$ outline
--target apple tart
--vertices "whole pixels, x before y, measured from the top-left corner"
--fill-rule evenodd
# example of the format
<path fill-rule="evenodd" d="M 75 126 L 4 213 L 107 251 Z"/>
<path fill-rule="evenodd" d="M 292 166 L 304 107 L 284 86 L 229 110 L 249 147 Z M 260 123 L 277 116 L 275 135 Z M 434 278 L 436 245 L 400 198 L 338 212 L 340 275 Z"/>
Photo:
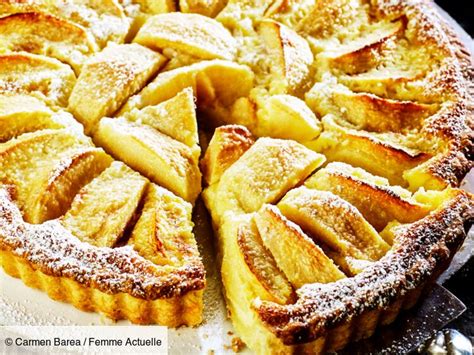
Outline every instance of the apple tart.
<path fill-rule="evenodd" d="M 155 323 L 174 327 L 201 323 L 206 274 L 194 235 L 193 209 L 201 195 L 211 215 L 228 311 L 238 334 L 254 353 L 320 353 L 342 349 L 350 342 L 370 337 L 378 326 L 392 323 L 401 311 L 412 307 L 448 265 L 473 221 L 474 197 L 458 187 L 472 166 L 473 66 L 469 52 L 428 1 L 344 0 L 310 1 L 183 0 L 35 1 L 0 1 L 0 264 L 7 273 L 47 293 L 53 299 L 68 302 L 82 310 L 100 312 L 113 319 L 127 319 L 135 323 Z"/>

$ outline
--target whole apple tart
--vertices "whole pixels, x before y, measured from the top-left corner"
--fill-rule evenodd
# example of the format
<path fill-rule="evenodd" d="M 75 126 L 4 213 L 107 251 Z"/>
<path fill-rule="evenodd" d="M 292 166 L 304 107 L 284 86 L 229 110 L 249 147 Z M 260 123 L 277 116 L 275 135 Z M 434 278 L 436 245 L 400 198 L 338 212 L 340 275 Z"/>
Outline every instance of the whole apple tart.
<path fill-rule="evenodd" d="M 0 263 L 6 273 L 60 301 L 119 320 L 173 327 L 201 324 L 206 274 L 195 237 L 194 207 L 202 197 L 212 219 L 225 300 L 236 333 L 257 354 L 325 353 L 345 348 L 349 342 L 370 337 L 378 327 L 393 322 L 402 311 L 413 307 L 451 262 L 474 219 L 474 198 L 458 187 L 473 165 L 474 66 L 470 54 L 454 31 L 437 13 L 431 0 L 156 0 L 8 0 L 0 2 Z"/>

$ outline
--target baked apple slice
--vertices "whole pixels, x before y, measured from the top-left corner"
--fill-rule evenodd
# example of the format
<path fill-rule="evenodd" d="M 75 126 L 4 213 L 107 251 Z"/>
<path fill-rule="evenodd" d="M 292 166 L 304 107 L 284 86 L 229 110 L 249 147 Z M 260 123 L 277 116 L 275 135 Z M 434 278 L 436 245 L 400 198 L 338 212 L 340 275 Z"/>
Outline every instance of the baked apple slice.
<path fill-rule="evenodd" d="M 147 125 L 190 147 L 195 153 L 197 160 L 201 150 L 199 146 L 197 121 L 196 118 L 196 109 L 194 101 L 193 91 L 190 87 L 182 90 L 175 96 L 157 105 L 148 106 L 140 110 L 134 109 L 124 115 L 127 120 L 141 124 Z"/>
<path fill-rule="evenodd" d="M 179 0 L 179 7 L 181 12 L 186 13 L 196 13 L 213 18 L 226 6 L 227 0 Z"/>
<path fill-rule="evenodd" d="M 168 48 L 199 58 L 206 59 L 220 59 L 233 60 L 237 51 L 237 43 L 226 28 L 220 23 L 208 17 L 202 15 L 176 12 L 159 14 L 149 18 L 141 28 L 134 39 L 134 42 L 156 50 L 161 50 Z"/>
<path fill-rule="evenodd" d="M 223 173 L 251 147 L 255 141 L 251 133 L 244 126 L 232 125 L 227 125 L 216 128 L 207 148 L 204 156 L 200 163 L 203 176 L 208 185 L 211 185 L 219 181 Z"/>
<path fill-rule="evenodd" d="M 139 218 L 133 229 L 127 245 L 132 245 L 137 252 L 145 258 L 159 265 L 170 265 L 178 267 L 185 265 L 190 260 L 199 257 L 197 246 L 193 233 L 193 223 L 191 219 L 192 213 L 192 205 L 169 191 L 151 182 L 148 186 L 144 199 L 144 204 Z"/>
<path fill-rule="evenodd" d="M 17 95 L 0 95 L 0 143 L 25 133 L 48 128 L 53 129 L 68 128 L 75 131 L 80 135 L 83 131 L 82 125 L 75 120 L 72 115 L 64 111 L 53 111 L 42 101 L 31 96 L 21 94 Z"/>
<path fill-rule="evenodd" d="M 105 170 L 96 178 L 80 190 L 72 202 L 71 207 L 60 220 L 61 224 L 74 235 L 81 240 L 93 245 L 101 247 L 112 247 L 116 245 L 134 218 L 136 210 L 146 189 L 148 183 L 146 179 L 120 162 L 113 162 L 110 167 Z"/>
<path fill-rule="evenodd" d="M 318 55 L 317 59 L 319 64 L 327 66 L 337 74 L 341 73 L 350 74 L 362 73 L 376 67 L 380 61 L 381 55 L 386 49 L 392 45 L 394 40 L 404 32 L 404 26 L 401 20 L 396 22 L 389 22 L 381 26 L 378 30 L 368 34 L 361 38 L 325 51 Z"/>
<path fill-rule="evenodd" d="M 0 94 L 4 95 L 13 94 L 26 94 L 34 96 L 44 101 L 49 105 L 56 106 L 66 106 L 68 98 L 75 83 L 76 78 L 71 68 L 67 65 L 55 59 L 44 56 L 22 52 L 16 53 L 8 53 L 0 54 Z"/>
<path fill-rule="evenodd" d="M 18 203 L 26 221 L 33 223 L 41 223 L 46 220 L 58 217 L 65 212 L 77 192 L 82 186 L 90 181 L 111 163 L 111 158 L 100 149 L 92 147 L 88 140 L 80 137 L 65 129 L 58 130 L 44 130 L 31 133 L 27 133 L 0 145 L 1 157 L 1 184 L 13 186 L 14 196 Z"/>
<path fill-rule="evenodd" d="M 287 95 L 274 95 L 262 100 L 258 105 L 256 114 L 257 120 L 255 128 L 253 130 L 257 136 L 270 136 L 275 138 L 292 139 L 301 142 L 311 141 L 318 137 L 322 128 L 321 123 L 305 102 L 295 96 Z"/>
<path fill-rule="evenodd" d="M 372 262 L 380 259 L 390 248 L 389 244 L 384 240 L 353 205 L 336 195 L 328 191 L 319 191 L 302 186 L 288 192 L 282 200 L 278 203 L 278 207 L 284 216 L 301 227 L 316 243 L 322 243 L 323 249 L 339 266 L 346 274 L 351 275 L 356 273 L 352 264 L 368 261 Z"/>
<path fill-rule="evenodd" d="M 328 161 L 339 161 L 361 167 L 374 174 L 387 177 L 392 184 L 404 186 L 408 184 L 403 177 L 403 172 L 418 166 L 432 157 L 431 153 L 427 152 L 429 148 L 429 141 L 425 141 L 422 147 L 418 147 L 420 142 L 418 134 L 406 135 L 400 135 L 393 133 L 374 133 L 358 130 L 346 123 L 340 122 L 332 115 L 328 115 L 322 118 L 323 132 L 315 141 L 307 143 L 307 146 L 325 155 Z"/>
<path fill-rule="evenodd" d="M 280 81 L 282 90 L 281 94 L 287 93 L 292 94 L 300 93 L 311 80 L 308 81 L 310 74 L 310 66 L 313 62 L 314 58 L 309 46 L 305 39 L 299 36 L 296 32 L 282 24 L 271 20 L 263 20 L 259 26 L 259 32 L 268 51 L 273 63 L 270 68 L 273 78 L 271 85 L 276 86 L 275 81 Z"/>
<path fill-rule="evenodd" d="M 40 12 L 50 14 L 75 23 L 91 33 L 97 43 L 101 48 L 106 46 L 109 41 L 119 43 L 123 42 L 130 27 L 130 23 L 124 13 L 122 6 L 115 0 L 105 0 L 99 1 L 93 0 L 69 1 L 60 0 L 48 1 L 34 1 L 11 0 L 0 3 L 0 13 L 4 16 L 19 13 L 25 13 Z M 62 30 L 55 26 L 56 31 L 51 31 L 52 34 Z"/>
<path fill-rule="evenodd" d="M 411 101 L 402 101 L 382 98 L 373 94 L 365 93 L 356 93 L 352 92 L 342 85 L 335 85 L 323 83 L 317 83 L 313 87 L 306 95 L 306 102 L 311 109 L 322 116 L 330 113 L 337 114 L 358 128 L 364 130 L 374 132 L 403 132 L 421 127 L 425 119 L 435 113 L 439 107 L 435 104 L 424 104 Z"/>
<path fill-rule="evenodd" d="M 82 27 L 70 21 L 48 14 L 40 12 L 29 12 L 27 13 L 19 13 L 0 18 L 0 48 L 12 51 L 24 51 L 53 57 L 73 67 L 74 71 L 78 74 L 83 63 L 88 57 L 99 49 L 93 37 Z"/>
<path fill-rule="evenodd" d="M 346 277 L 337 267 L 331 259 L 326 256 L 322 249 L 318 246 L 302 231 L 300 227 L 287 219 L 280 212 L 277 207 L 269 205 L 265 205 L 255 214 L 255 221 L 262 240 L 265 246 L 272 254 L 280 270 L 282 270 L 292 285 L 297 289 L 309 283 L 329 283 Z"/>
<path fill-rule="evenodd" d="M 91 133 L 101 117 L 113 114 L 130 96 L 140 90 L 146 83 L 159 69 L 164 63 L 164 57 L 159 54 L 137 44 L 110 44 L 101 52 L 90 58 L 84 66 L 69 99 L 69 109 L 74 115 L 85 127 L 86 133 Z"/>
<path fill-rule="evenodd" d="M 218 183 L 211 185 L 204 193 L 204 197 L 212 214 L 213 219 L 217 224 L 222 217 L 230 212 L 247 213 L 258 211 L 266 203 L 273 203 L 277 201 L 290 189 L 304 180 L 318 167 L 325 161 L 324 156 L 316 153 L 293 141 L 267 138 L 260 138 L 233 164 L 223 173 Z"/>
<path fill-rule="evenodd" d="M 131 122 L 121 118 L 116 119 L 105 117 L 100 121 L 94 137 L 95 141 L 113 155 L 144 175 L 154 182 L 170 190 L 187 201 L 194 203 L 201 190 L 201 176 L 195 155 L 190 147 L 158 131 L 152 127 Z M 122 142 L 118 146 L 116 142 Z"/>
<path fill-rule="evenodd" d="M 334 162 L 329 164 L 324 168 L 318 171 L 305 182 L 306 187 L 321 190 L 329 191 L 341 197 L 356 207 L 368 221 L 379 231 L 383 229 L 388 223 L 394 220 L 403 223 L 410 223 L 420 219 L 427 215 L 430 211 L 430 206 L 420 203 L 414 199 L 409 191 L 397 186 L 390 186 L 388 180 L 384 178 L 370 174 L 362 169 L 353 167 L 347 164 Z"/>

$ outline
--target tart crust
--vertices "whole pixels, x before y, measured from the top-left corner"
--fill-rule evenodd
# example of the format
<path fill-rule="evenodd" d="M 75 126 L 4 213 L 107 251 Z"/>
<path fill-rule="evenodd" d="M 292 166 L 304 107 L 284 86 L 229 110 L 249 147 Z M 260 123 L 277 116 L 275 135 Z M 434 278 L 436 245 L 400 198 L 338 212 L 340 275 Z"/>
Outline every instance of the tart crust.
<path fill-rule="evenodd" d="M 69 302 L 78 308 L 84 310 L 101 312 L 113 319 L 128 319 L 136 323 L 157 323 L 171 327 L 200 324 L 202 315 L 202 291 L 205 286 L 205 270 L 199 257 L 191 258 L 186 265 L 176 268 L 156 265 L 138 255 L 131 247 L 112 248 L 99 248 L 79 241 L 55 220 L 36 225 L 25 223 L 19 210 L 5 189 L 0 189 L 0 238 L 1 264 L 5 271 L 12 276 L 21 278 L 26 285 L 46 291 L 51 298 Z"/>

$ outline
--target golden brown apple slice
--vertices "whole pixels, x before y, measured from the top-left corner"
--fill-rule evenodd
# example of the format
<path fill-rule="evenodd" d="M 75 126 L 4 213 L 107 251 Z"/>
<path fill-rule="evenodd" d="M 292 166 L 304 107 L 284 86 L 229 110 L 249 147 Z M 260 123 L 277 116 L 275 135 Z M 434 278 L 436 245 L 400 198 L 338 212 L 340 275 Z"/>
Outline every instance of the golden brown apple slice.
<path fill-rule="evenodd" d="M 143 209 L 129 239 L 128 244 L 133 246 L 138 253 L 147 259 L 158 265 L 171 265 L 179 267 L 187 263 L 188 258 L 200 257 L 197 246 L 193 233 L 193 223 L 191 219 L 192 213 L 192 205 L 165 189 L 154 184 L 149 184 L 145 197 Z"/>
<path fill-rule="evenodd" d="M 324 63 L 337 72 L 351 74 L 362 73 L 376 66 L 380 60 L 381 54 L 385 48 L 391 45 L 394 39 L 403 33 L 404 27 L 402 21 L 396 22 L 388 22 L 376 31 L 356 40 L 350 41 L 349 43 L 338 46 L 334 49 L 323 52 L 317 58 L 320 64 Z"/>
<path fill-rule="evenodd" d="M 316 151 L 324 154 L 329 161 L 339 161 L 348 163 L 352 165 L 361 167 L 370 172 L 377 175 L 384 176 L 393 184 L 404 186 L 406 182 L 403 178 L 404 171 L 411 169 L 428 160 L 432 155 L 418 148 L 419 138 L 416 134 L 411 135 L 389 134 L 377 134 L 360 131 L 337 122 L 334 116 L 328 115 L 322 118 L 323 126 L 323 132 L 316 141 L 307 144 Z"/>
<path fill-rule="evenodd" d="M 212 185 L 203 193 L 214 221 L 218 224 L 221 217 L 230 212 L 247 213 L 258 211 L 264 203 L 275 203 L 290 189 L 305 179 L 318 167 L 325 161 L 324 156 L 316 153 L 293 141 L 267 138 L 260 138 L 233 164 L 224 172 L 218 184 Z"/>
<path fill-rule="evenodd" d="M 75 23 L 84 28 L 91 33 L 100 47 L 104 47 L 110 41 L 120 43 L 124 41 L 130 26 L 129 20 L 125 16 L 123 9 L 115 0 L 106 0 L 98 1 L 94 0 L 68 1 L 30 1 L 12 0 L 14 1 L 2 2 L 0 5 L 0 14 L 5 15 L 20 13 L 41 12 L 50 14 Z"/>
<path fill-rule="evenodd" d="M 258 318 L 256 313 L 251 310 L 254 299 L 271 300 L 279 304 L 292 304 L 295 300 L 295 294 L 291 285 L 284 274 L 278 267 L 272 255 L 264 246 L 253 218 L 253 214 L 248 215 L 233 216 L 225 221 L 219 230 L 219 238 L 221 262 L 221 275 L 225 290 L 226 305 L 232 318 L 232 322 L 238 333 L 246 342 L 250 339 L 255 339 L 255 333 L 258 332 L 258 345 L 251 349 L 260 349 L 263 355 L 270 344 L 283 346 L 282 342 L 276 339 Z"/>
<path fill-rule="evenodd" d="M 45 130 L 32 133 L 27 133 L 0 145 L 0 164 L 1 168 L 0 179 L 3 185 L 13 185 L 15 197 L 24 215 L 25 220 L 31 223 L 41 223 L 46 220 L 55 218 L 64 213 L 69 206 L 75 194 L 82 186 L 90 181 L 111 163 L 111 158 L 100 149 L 90 147 L 90 142 L 66 130 L 59 130 Z"/>
<path fill-rule="evenodd" d="M 179 92 L 176 96 L 157 105 L 152 106 L 148 106 L 140 110 L 135 109 L 124 115 L 127 120 L 150 126 L 174 139 L 188 145 L 195 153 L 197 159 L 200 154 L 200 148 L 198 145 L 198 131 L 196 117 L 196 110 L 194 101 L 193 90 L 189 87 Z"/>
<path fill-rule="evenodd" d="M 346 274 L 353 274 L 351 268 L 347 269 L 347 263 L 340 264 L 339 259 L 349 258 L 355 261 L 360 260 L 375 261 L 381 258 L 391 247 L 387 244 L 354 206 L 331 192 L 314 190 L 302 187 L 289 191 L 285 197 L 279 202 L 278 207 L 284 216 L 298 225 L 317 242 L 323 243 L 333 253 L 328 253 Z M 334 258 L 335 254 L 339 258 Z"/>
<path fill-rule="evenodd" d="M 408 129 L 412 129 L 421 127 L 423 120 L 435 113 L 438 109 L 438 105 L 432 104 L 423 104 L 410 101 L 402 101 L 387 99 L 372 94 L 362 93 L 354 93 L 350 91 L 342 85 L 334 85 L 323 83 L 317 83 L 313 87 L 306 95 L 306 102 L 311 109 L 322 116 L 330 113 L 339 114 L 346 120 L 360 129 L 375 132 L 383 132 L 387 131 L 396 132 L 403 132 Z"/>
<path fill-rule="evenodd" d="M 255 141 L 252 135 L 244 126 L 231 125 L 227 125 L 216 128 L 207 149 L 204 157 L 200 163 L 204 178 L 209 186 L 219 181 L 223 173 L 247 151 Z"/>
<path fill-rule="evenodd" d="M 278 267 L 271 253 L 265 248 L 252 215 L 243 215 L 230 218 L 223 224 L 219 230 L 221 237 L 220 241 L 222 249 L 222 276 L 225 283 L 226 281 L 226 295 L 230 298 L 232 303 L 237 301 L 239 298 L 244 299 L 249 303 L 254 297 L 258 296 L 264 299 L 272 299 L 276 302 L 283 304 L 291 302 L 294 298 L 294 291 L 284 274 Z M 230 281 L 241 277 L 244 276 L 241 280 L 233 285 Z M 236 298 L 232 297 L 237 294 L 241 294 Z M 245 286 L 241 287 L 243 282 Z"/>
<path fill-rule="evenodd" d="M 227 29 L 220 23 L 208 17 L 202 15 L 176 12 L 154 15 L 148 19 L 138 33 L 133 42 L 135 42 L 155 50 L 158 49 L 170 48 L 199 58 L 208 59 L 220 59 L 233 60 L 237 50 L 236 42 Z"/>
<path fill-rule="evenodd" d="M 225 6 L 228 0 L 179 0 L 179 7 L 181 12 L 188 13 L 195 13 L 214 18 Z"/>
<path fill-rule="evenodd" d="M 201 175 L 198 167 L 198 163 L 191 149 L 187 146 L 150 127 L 127 121 L 121 117 L 116 119 L 104 117 L 100 122 L 94 136 L 95 141 L 113 155 L 146 176 L 152 181 L 165 187 L 186 200 L 193 203 L 201 190 Z"/>
<path fill-rule="evenodd" d="M 159 54 L 137 44 L 126 44 L 122 45 L 110 44 L 101 52 L 90 58 L 84 65 L 69 99 L 69 109 L 84 126 L 87 133 L 91 133 L 101 117 L 112 114 L 127 100 L 129 96 L 139 91 L 164 63 L 164 57 Z"/>
<path fill-rule="evenodd" d="M 318 137 L 321 131 L 321 123 L 305 102 L 291 95 L 274 95 L 269 97 L 259 105 L 257 112 L 257 124 L 253 131 L 259 136 L 270 136 L 275 138 L 292 139 L 301 142 L 309 141 Z"/>
<path fill-rule="evenodd" d="M 25 133 L 43 129 L 52 129 L 69 128 L 81 134 L 83 130 L 82 125 L 77 122 L 70 114 L 64 111 L 59 111 L 55 112 L 48 108 L 44 102 L 31 96 L 23 95 L 0 95 L 0 143 Z"/>
<path fill-rule="evenodd" d="M 232 62 L 219 60 L 213 60 L 211 61 L 204 61 L 188 66 L 161 73 L 139 93 L 131 97 L 120 112 L 122 114 L 136 108 L 140 109 L 146 106 L 154 105 L 171 98 L 187 87 L 192 87 L 197 98 L 199 107 L 204 109 L 206 106 L 213 108 L 219 104 L 225 107 L 229 107 L 237 98 L 248 95 L 253 86 L 253 72 L 246 66 Z"/>
<path fill-rule="evenodd" d="M 310 71 L 309 67 L 312 63 L 314 58 L 309 46 L 305 39 L 301 37 L 293 30 L 277 22 L 270 20 L 264 20 L 260 23 L 259 32 L 272 59 L 271 71 L 274 78 L 273 80 L 278 80 L 284 82 L 283 86 L 287 90 L 279 93 L 283 94 L 287 92 L 291 94 L 300 92 L 308 82 Z"/>
<path fill-rule="evenodd" d="M 345 277 L 329 257 L 302 231 L 300 227 L 287 219 L 281 214 L 277 207 L 265 204 L 255 216 L 255 220 L 259 233 L 266 248 L 270 250 L 280 270 L 283 271 L 290 282 L 295 288 L 299 288 L 309 283 L 327 283 L 335 281 Z"/>
<path fill-rule="evenodd" d="M 111 166 L 104 171 L 87 185 L 82 188 L 72 202 L 71 207 L 60 220 L 61 224 L 79 239 L 93 245 L 103 247 L 114 247 L 123 235 L 126 229 L 134 219 L 136 210 L 148 183 L 146 179 L 120 162 L 113 162 Z"/>
<path fill-rule="evenodd" d="M 430 210 L 430 206 L 418 202 L 414 199 L 409 191 L 397 186 L 390 186 L 387 179 L 373 175 L 359 168 L 355 168 L 345 163 L 331 163 L 317 172 L 304 183 L 306 187 L 329 191 L 343 198 L 356 207 L 369 222 L 373 225 L 376 230 L 380 231 L 391 221 L 396 220 L 402 223 L 410 223 L 418 220 L 428 214 Z"/>
<path fill-rule="evenodd" d="M 10 53 L 0 54 L 0 94 L 4 95 L 13 94 L 28 94 L 37 97 L 49 104 L 55 106 L 66 106 L 68 98 L 76 80 L 74 73 L 68 65 L 62 63 L 55 59 L 44 56 L 20 52 L 18 53 Z"/>
<path fill-rule="evenodd" d="M 0 19 L 0 48 L 4 48 L 11 51 L 23 51 L 50 56 L 70 65 L 74 68 L 75 72 L 79 73 L 83 62 L 92 54 L 98 50 L 98 47 L 94 40 L 84 28 L 64 19 L 40 12 L 30 12 L 14 14 Z M 55 28 L 54 32 L 51 28 Z"/>

